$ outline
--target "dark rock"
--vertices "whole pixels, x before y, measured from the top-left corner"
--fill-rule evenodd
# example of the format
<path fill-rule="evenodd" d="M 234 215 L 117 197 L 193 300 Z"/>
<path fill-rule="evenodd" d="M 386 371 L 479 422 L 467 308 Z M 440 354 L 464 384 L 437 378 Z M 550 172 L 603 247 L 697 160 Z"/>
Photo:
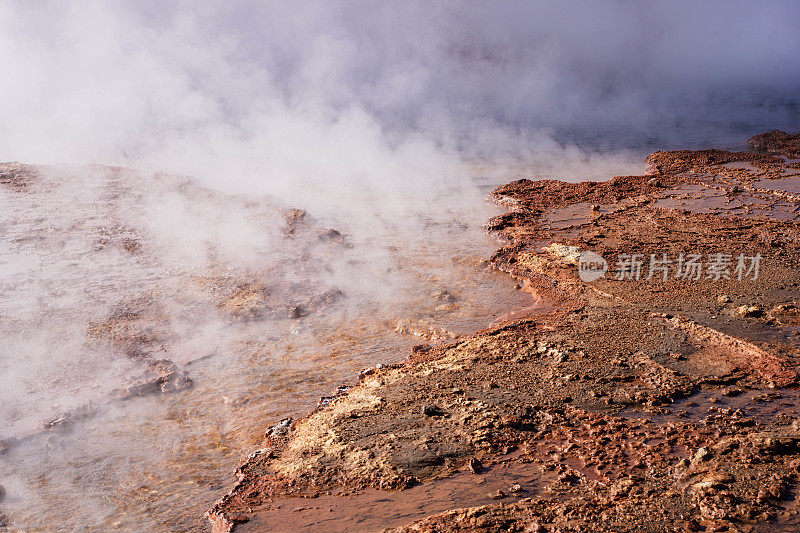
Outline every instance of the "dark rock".
<path fill-rule="evenodd" d="M 484 467 L 480 460 L 474 457 L 470 459 L 469 464 L 470 471 L 474 474 L 479 474 L 484 471 Z"/>
<path fill-rule="evenodd" d="M 426 416 L 433 417 L 442 416 L 447 413 L 443 409 L 436 405 L 424 405 L 422 408 L 422 413 Z"/>
<path fill-rule="evenodd" d="M 800 134 L 792 135 L 779 130 L 774 130 L 769 132 L 757 135 L 752 137 L 746 142 L 757 151 L 775 154 L 783 154 L 793 158 L 800 157 Z"/>

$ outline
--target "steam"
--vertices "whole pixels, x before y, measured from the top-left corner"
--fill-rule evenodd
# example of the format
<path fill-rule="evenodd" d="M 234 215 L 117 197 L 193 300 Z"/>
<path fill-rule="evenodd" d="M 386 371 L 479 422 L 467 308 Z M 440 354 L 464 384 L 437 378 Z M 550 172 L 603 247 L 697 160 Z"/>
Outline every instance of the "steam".
<path fill-rule="evenodd" d="M 383 189 L 398 178 L 416 184 L 464 175 L 466 163 L 479 159 L 522 163 L 535 172 L 558 158 L 567 159 L 572 177 L 592 167 L 569 162 L 605 159 L 595 149 L 623 151 L 615 163 L 621 172 L 630 168 L 633 157 L 626 150 L 739 138 L 765 127 L 797 127 L 800 37 L 792 26 L 800 11 L 794 2 L 673 2 L 641 6 L 622 1 L 588 2 L 429 3 L 319 2 L 304 3 L 204 2 L 202 9 L 192 2 L 86 2 L 35 4 L 5 0 L 0 5 L 0 61 L 8 75 L 0 102 L 0 158 L 38 162 L 103 162 L 181 172 L 203 178 L 229 190 L 295 194 L 299 185 L 356 183 Z"/>
<path fill-rule="evenodd" d="M 774 128 L 797 130 L 800 123 L 800 31 L 800 4 L 788 0 L 762 4 L 740 1 L 633 3 L 628 1 L 452 2 L 386 2 L 130 1 L 39 2 L 0 0 L 0 64 L 4 68 L 0 101 L 0 160 L 49 165 L 23 191 L 0 187 L 0 436 L 35 434 L 0 470 L 16 517 L 48 511 L 21 527 L 53 527 L 46 519 L 62 512 L 47 502 L 72 493 L 70 524 L 107 526 L 119 518 L 119 486 L 127 482 L 128 461 L 165 475 L 152 461 L 174 458 L 186 439 L 206 444 L 205 424 L 233 434 L 243 422 L 218 406 L 219 395 L 264 387 L 272 370 L 315 368 L 323 334 L 342 322 L 384 318 L 397 310 L 417 309 L 421 297 L 453 281 L 451 256 L 481 255 L 493 246 L 481 234 L 481 223 L 493 213 L 483 200 L 490 187 L 520 176 L 600 178 L 640 172 L 646 152 L 677 147 L 740 146 L 749 135 Z M 149 319 L 164 330 L 164 346 L 148 345 L 153 359 L 167 358 L 189 369 L 198 386 L 185 396 L 105 404 L 106 414 L 88 422 L 88 446 L 62 450 L 37 433 L 41 421 L 84 403 L 106 401 L 110 388 L 140 378 L 144 364 L 86 333 L 92 323 L 112 322 L 119 308 L 151 296 L 158 309 Z M 281 282 L 263 291 L 279 299 L 314 298 L 334 286 L 346 296 L 337 316 L 294 321 L 233 318 L 219 299 L 253 279 Z M 312 219 L 303 237 L 286 238 L 287 209 L 304 208 Z M 225 480 L 231 469 L 210 452 L 203 466 L 187 453 L 184 460 L 199 470 L 217 468 Z M 387 338 L 375 337 L 351 365 L 372 363 Z M 177 490 L 170 497 L 159 495 L 160 513 L 186 505 L 186 495 Z M 251 415 L 258 425 L 284 397 L 266 397 Z M 338 248 L 312 232 L 332 227 L 346 234 Z M 194 413 L 180 428 L 158 431 L 181 410 Z M 86 466 L 75 476 L 61 468 L 67 463 Z M 204 486 L 197 493 L 212 500 L 219 494 Z M 87 164 L 117 165 L 142 170 L 134 172 Z M 57 458 L 40 464 L 42 452 Z M 201 513 L 186 509 L 190 522 Z"/>

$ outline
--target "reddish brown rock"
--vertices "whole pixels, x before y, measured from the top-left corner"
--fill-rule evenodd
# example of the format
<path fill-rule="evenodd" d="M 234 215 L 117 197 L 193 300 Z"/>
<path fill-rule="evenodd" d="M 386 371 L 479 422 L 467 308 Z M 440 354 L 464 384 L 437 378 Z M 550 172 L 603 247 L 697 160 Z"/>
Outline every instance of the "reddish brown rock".
<path fill-rule="evenodd" d="M 800 229 L 790 163 L 771 155 L 705 150 L 655 153 L 648 158 L 649 175 L 620 177 L 604 182 L 515 181 L 494 191 L 497 199 L 514 209 L 487 224 L 506 244 L 491 259 L 492 266 L 510 274 L 552 306 L 550 313 L 518 317 L 494 329 L 418 348 L 407 364 L 370 369 L 345 394 L 337 395 L 304 418 L 283 426 L 278 439 L 272 434 L 238 471 L 239 483 L 207 513 L 217 531 L 227 531 L 244 521 L 243 532 L 278 528 L 282 509 L 300 497 L 330 497 L 353 515 L 387 500 L 421 497 L 414 491 L 424 486 L 427 505 L 447 499 L 458 476 L 468 476 L 476 491 L 464 490 L 459 508 L 434 511 L 398 526 L 400 531 L 634 531 L 794 529 L 800 521 L 797 509 L 784 502 L 795 490 L 800 440 L 795 427 L 800 350 L 794 310 L 800 300 Z M 613 260 L 621 254 L 679 258 L 692 254 L 761 257 L 758 277 L 702 275 L 689 281 L 664 272 L 628 279 Z M 609 259 L 606 275 L 586 282 L 577 272 L 583 251 Z M 509 491 L 504 472 L 517 472 L 527 491 Z M 342 513 L 336 523 L 349 524 L 353 516 Z M 306 508 L 310 523 L 323 517 Z M 387 499 L 382 491 L 405 491 Z M 760 312 L 737 312 L 743 306 Z"/>
<path fill-rule="evenodd" d="M 779 130 L 773 130 L 773 131 L 757 135 L 750 138 L 748 142 L 755 150 L 775 154 L 785 155 L 790 158 L 800 158 L 800 134 L 793 135 Z"/>

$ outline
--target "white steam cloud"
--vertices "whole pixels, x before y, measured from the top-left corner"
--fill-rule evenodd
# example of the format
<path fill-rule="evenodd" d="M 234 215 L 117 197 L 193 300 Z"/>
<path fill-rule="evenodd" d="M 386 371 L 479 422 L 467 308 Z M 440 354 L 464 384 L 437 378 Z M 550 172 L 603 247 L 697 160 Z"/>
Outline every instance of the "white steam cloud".
<path fill-rule="evenodd" d="M 800 5 L 787 0 L 763 4 L 740 1 L 637 3 L 625 1 L 593 2 L 256 2 L 252 1 L 164 2 L 32 2 L 0 1 L 0 63 L 5 73 L 0 105 L 0 159 L 34 162 L 101 162 L 178 171 L 210 179 L 220 188 L 291 193 L 298 182 L 331 185 L 346 182 L 385 188 L 392 180 L 427 179 L 464 173 L 464 162 L 487 157 L 528 162 L 535 171 L 555 158 L 583 160 L 596 148 L 660 147 L 741 138 L 766 127 L 796 127 L 799 112 L 796 96 L 800 81 L 800 36 L 793 24 L 800 18 Z M 621 172 L 630 168 L 630 157 L 617 164 Z M 583 149 L 564 152 L 573 143 Z M 588 170 L 577 166 L 567 174 Z"/>

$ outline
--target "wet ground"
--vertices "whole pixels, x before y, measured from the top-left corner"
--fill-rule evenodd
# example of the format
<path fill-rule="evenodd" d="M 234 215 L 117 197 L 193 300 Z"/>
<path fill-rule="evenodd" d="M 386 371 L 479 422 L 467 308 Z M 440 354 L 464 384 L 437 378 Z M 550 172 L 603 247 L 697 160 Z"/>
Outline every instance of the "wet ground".
<path fill-rule="evenodd" d="M 236 471 L 240 482 L 208 512 L 216 531 L 280 529 L 279 512 L 325 497 L 325 504 L 308 510 L 307 529 L 319 528 L 325 509 L 339 518 L 328 526 L 351 530 L 394 527 L 395 521 L 370 522 L 374 508 L 409 521 L 400 531 L 729 531 L 796 530 L 800 515 L 796 502 L 800 449 L 797 395 L 800 347 L 797 333 L 800 299 L 800 228 L 795 221 L 797 200 L 790 192 L 795 156 L 780 144 L 754 142 L 764 153 L 710 150 L 655 153 L 647 159 L 649 174 L 573 184 L 549 180 L 519 180 L 495 190 L 495 197 L 513 210 L 490 221 L 488 227 L 506 241 L 490 262 L 548 304 L 531 314 L 516 314 L 516 320 L 444 344 L 416 347 L 409 363 L 378 368 L 362 374 L 350 389 L 304 418 L 273 427 L 255 453 Z M 598 278 L 584 279 L 581 257 L 586 250 L 608 260 L 608 272 Z M 501 485 L 514 481 L 494 475 L 499 465 L 524 472 L 526 497 Z M 452 483 L 473 479 L 463 504 L 452 504 Z M 759 274 L 736 263 L 738 257 L 759 257 Z M 645 257 L 643 276 L 619 257 Z M 699 274 L 687 273 L 687 259 L 697 254 L 702 264 Z M 413 514 L 453 505 L 451 509 L 413 520 Z M 655 258 L 666 259 L 661 270 L 647 270 Z M 478 498 L 482 479 L 492 487 Z M 787 187 L 765 187 L 764 179 Z"/>
<path fill-rule="evenodd" d="M 323 494 L 309 498 L 279 500 L 269 505 L 251 520 L 238 527 L 237 531 L 287 531 L 287 517 L 295 530 L 342 531 L 379 531 L 388 527 L 399 527 L 419 519 L 454 508 L 490 504 L 500 499 L 511 502 L 527 497 L 540 486 L 544 477 L 537 468 L 525 464 L 512 463 L 494 465 L 479 476 L 467 471 L 458 473 L 434 482 L 420 484 L 401 493 L 366 489 L 350 495 L 332 494 Z"/>
<path fill-rule="evenodd" d="M 5 491 L 0 511 L 8 528 L 41 531 L 72 529 L 145 531 L 209 529 L 203 513 L 231 483 L 233 470 L 263 438 L 266 422 L 303 414 L 342 385 L 353 383 L 363 368 L 403 361 L 415 344 L 450 341 L 501 320 L 506 314 L 537 305 L 537 299 L 483 261 L 498 244 L 484 234 L 483 221 L 499 210 L 486 200 L 490 185 L 478 183 L 467 190 L 432 190 L 417 208 L 411 204 L 404 228 L 376 225 L 369 234 L 342 234 L 306 213 L 266 197 L 226 196 L 203 188 L 188 179 L 106 167 L 34 167 L 4 164 L 0 180 L 2 273 L 0 370 L 5 388 L 0 394 L 0 480 Z"/>

